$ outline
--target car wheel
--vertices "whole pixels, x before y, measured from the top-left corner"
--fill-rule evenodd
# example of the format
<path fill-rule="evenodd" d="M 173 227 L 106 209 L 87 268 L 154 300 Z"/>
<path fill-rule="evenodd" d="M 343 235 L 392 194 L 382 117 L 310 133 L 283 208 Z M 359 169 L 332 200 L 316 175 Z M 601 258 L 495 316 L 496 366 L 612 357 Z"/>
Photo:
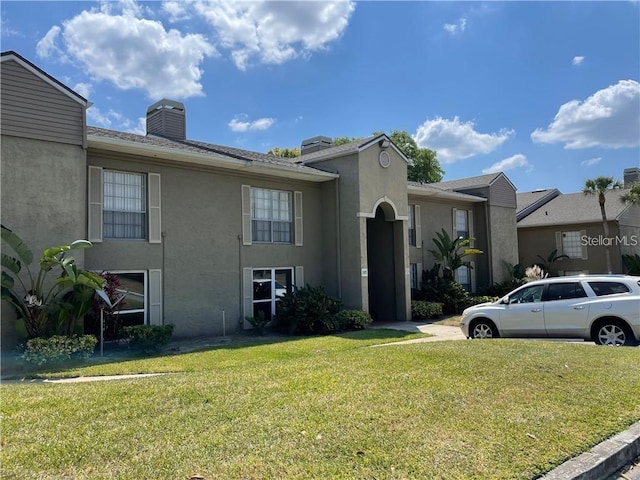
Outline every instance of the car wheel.
<path fill-rule="evenodd" d="M 596 343 L 600 345 L 619 346 L 632 345 L 634 341 L 633 337 L 626 327 L 616 322 L 607 322 L 602 324 L 597 328 L 595 338 Z"/>
<path fill-rule="evenodd" d="M 472 326 L 470 331 L 470 335 L 472 339 L 481 339 L 496 338 L 499 336 L 497 331 L 495 327 L 491 322 L 484 320 L 479 320 L 474 322 Z"/>

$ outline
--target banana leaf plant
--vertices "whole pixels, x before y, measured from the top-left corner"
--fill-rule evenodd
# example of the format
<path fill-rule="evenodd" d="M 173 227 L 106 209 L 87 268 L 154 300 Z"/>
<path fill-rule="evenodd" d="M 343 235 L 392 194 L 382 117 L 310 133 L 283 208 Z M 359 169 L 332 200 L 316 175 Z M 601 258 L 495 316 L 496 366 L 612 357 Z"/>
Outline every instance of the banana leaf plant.
<path fill-rule="evenodd" d="M 70 334 L 76 322 L 81 319 L 90 307 L 93 296 L 97 292 L 100 296 L 104 295 L 103 289 L 104 279 L 97 274 L 78 268 L 74 257 L 68 253 L 74 250 L 89 248 L 93 245 L 85 240 L 77 240 L 68 245 L 50 247 L 45 250 L 39 262 L 39 270 L 35 274 L 30 267 L 34 260 L 33 253 L 17 234 L 2 224 L 1 229 L 1 239 L 14 252 L 15 256 L 8 255 L 3 251 L 1 255 L 1 292 L 2 300 L 7 301 L 15 310 L 19 319 L 23 320 L 28 336 L 32 338 L 55 333 Z M 59 275 L 52 281 L 48 279 L 49 274 L 56 270 Z"/>
<path fill-rule="evenodd" d="M 437 238 L 432 239 L 437 248 L 436 250 L 428 250 L 434 257 L 436 263 L 441 264 L 443 268 L 443 278 L 453 278 L 454 272 L 459 268 L 463 266 L 471 268 L 470 262 L 462 259 L 468 255 L 476 255 L 484 253 L 477 248 L 469 247 L 474 238 L 458 238 L 452 239 L 444 228 L 440 232 L 436 232 Z"/>

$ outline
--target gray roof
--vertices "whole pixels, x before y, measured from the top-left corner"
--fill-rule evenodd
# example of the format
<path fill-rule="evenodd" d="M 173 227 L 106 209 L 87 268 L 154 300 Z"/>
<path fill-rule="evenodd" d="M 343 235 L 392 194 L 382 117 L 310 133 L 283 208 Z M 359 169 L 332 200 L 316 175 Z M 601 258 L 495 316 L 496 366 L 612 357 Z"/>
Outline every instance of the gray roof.
<path fill-rule="evenodd" d="M 87 131 L 89 136 L 99 137 L 151 146 L 178 150 L 184 152 L 204 154 L 214 154 L 240 160 L 263 162 L 277 165 L 296 166 L 295 163 L 281 157 L 225 146 L 191 140 L 175 140 L 153 135 L 141 135 L 88 126 Z"/>
<path fill-rule="evenodd" d="M 446 189 L 433 183 L 421 183 L 410 181 L 408 183 L 408 192 L 410 195 L 425 196 L 431 197 L 432 196 L 457 200 L 471 202 L 484 202 L 487 200 L 482 197 L 461 193 Z"/>
<path fill-rule="evenodd" d="M 557 189 L 553 188 L 554 189 L 544 189 L 528 192 L 518 193 L 516 196 L 516 215 L 517 221 L 519 221 L 557 196 L 562 193 Z"/>
<path fill-rule="evenodd" d="M 475 188 L 488 187 L 501 175 L 505 175 L 501 172 L 487 174 L 479 176 L 471 177 L 455 180 L 438 182 L 431 185 L 441 187 L 447 190 L 459 190 Z"/>
<path fill-rule="evenodd" d="M 328 158 L 333 158 L 348 155 L 353 153 L 357 153 L 360 149 L 379 137 L 384 136 L 382 135 L 378 135 L 356 140 L 337 146 L 331 147 L 314 152 L 303 155 L 295 159 L 297 162 L 306 164 L 311 163 L 317 160 Z"/>
<path fill-rule="evenodd" d="M 518 227 L 527 227 L 591 223 L 602 222 L 602 217 L 597 196 L 587 195 L 580 193 L 560 194 L 518 222 Z M 605 209 L 608 220 L 617 220 L 630 206 L 620 202 L 620 196 L 626 193 L 629 189 L 609 190 L 605 195 Z"/>

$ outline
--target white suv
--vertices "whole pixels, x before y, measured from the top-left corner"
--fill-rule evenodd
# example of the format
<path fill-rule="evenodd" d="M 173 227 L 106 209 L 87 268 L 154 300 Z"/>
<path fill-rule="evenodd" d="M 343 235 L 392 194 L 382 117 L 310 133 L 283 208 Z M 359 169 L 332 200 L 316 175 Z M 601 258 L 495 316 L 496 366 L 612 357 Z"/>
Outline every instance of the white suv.
<path fill-rule="evenodd" d="M 621 275 L 579 275 L 544 279 L 530 282 L 514 290 L 496 302 L 473 306 L 464 310 L 460 326 L 466 337 L 473 338 L 510 337 L 535 337 L 580 338 L 593 341 L 602 345 L 634 345 L 640 341 L 640 277 Z"/>

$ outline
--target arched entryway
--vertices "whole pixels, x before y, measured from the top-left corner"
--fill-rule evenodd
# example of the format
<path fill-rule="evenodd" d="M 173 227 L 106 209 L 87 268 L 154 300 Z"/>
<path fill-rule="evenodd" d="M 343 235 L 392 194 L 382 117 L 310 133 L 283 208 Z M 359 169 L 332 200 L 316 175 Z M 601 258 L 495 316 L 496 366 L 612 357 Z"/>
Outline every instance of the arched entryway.
<path fill-rule="evenodd" d="M 393 209 L 387 204 L 383 203 L 376 208 L 375 217 L 367 219 L 367 251 L 369 311 L 374 321 L 396 321 L 397 311 L 396 276 L 397 272 L 396 263 L 396 246 L 397 236 L 394 226 L 395 215 Z"/>

